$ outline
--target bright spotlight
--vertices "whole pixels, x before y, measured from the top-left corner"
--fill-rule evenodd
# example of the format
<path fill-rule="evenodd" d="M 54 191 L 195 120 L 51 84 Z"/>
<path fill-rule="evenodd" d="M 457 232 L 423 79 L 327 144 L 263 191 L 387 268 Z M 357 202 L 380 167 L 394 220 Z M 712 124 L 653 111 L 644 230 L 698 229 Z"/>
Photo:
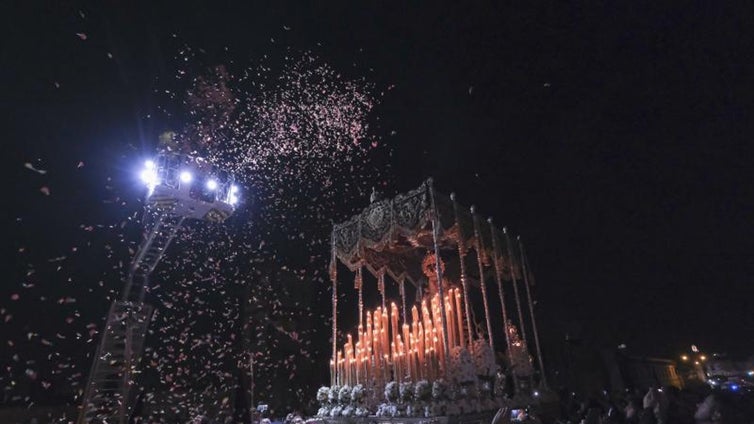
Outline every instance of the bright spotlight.
<path fill-rule="evenodd" d="M 140 176 L 143 182 L 148 186 L 153 187 L 159 184 L 156 170 L 152 168 L 147 168 L 141 172 Z"/>
<path fill-rule="evenodd" d="M 212 191 L 217 189 L 218 185 L 217 181 L 213 179 L 211 179 L 207 181 L 206 185 L 207 189 L 212 190 Z"/>
<path fill-rule="evenodd" d="M 151 160 L 146 160 L 145 163 L 145 168 L 149 170 L 151 170 L 155 169 L 155 163 Z"/>
<path fill-rule="evenodd" d="M 184 183 L 190 183 L 192 180 L 192 174 L 188 171 L 182 171 L 180 175 L 180 181 Z"/>

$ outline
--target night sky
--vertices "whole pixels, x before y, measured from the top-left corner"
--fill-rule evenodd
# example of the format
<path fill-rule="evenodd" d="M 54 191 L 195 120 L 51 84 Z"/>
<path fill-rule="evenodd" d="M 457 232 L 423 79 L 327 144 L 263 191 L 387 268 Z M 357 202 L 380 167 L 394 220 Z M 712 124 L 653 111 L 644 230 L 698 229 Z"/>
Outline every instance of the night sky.
<path fill-rule="evenodd" d="M 43 263 L 73 245 L 80 223 L 118 224 L 124 212 L 103 204 L 107 185 L 133 199 L 142 193 L 133 176 L 135 164 L 155 149 L 158 134 L 173 124 L 157 113 L 173 72 L 171 59 L 183 44 L 201 51 L 204 64 L 233 66 L 289 50 L 310 52 L 350 78 L 363 78 L 384 94 L 372 114 L 371 135 L 386 147 L 373 161 L 381 167 L 388 195 L 413 188 L 431 175 L 442 192 L 456 192 L 461 203 L 473 205 L 524 239 L 535 276 L 541 330 L 553 339 L 577 327 L 606 345 L 625 343 L 633 352 L 657 356 L 676 355 L 694 343 L 706 352 L 753 353 L 754 315 L 751 311 L 754 240 L 752 166 L 754 151 L 754 4 L 741 2 L 734 7 L 705 1 L 679 8 L 648 2 L 550 2 L 544 5 L 507 6 L 497 2 L 437 6 L 426 2 L 245 2 L 122 2 L 109 0 L 75 5 L 68 2 L 15 2 L 4 6 L 0 73 L 3 83 L 1 107 L 5 169 L 11 172 L 5 199 L 6 268 L 0 307 L 20 309 L 9 297 L 19 289 L 29 259 L 17 252 L 23 247 Z M 323 230 L 368 203 L 368 192 L 376 182 L 353 177 L 352 182 L 364 190 L 364 198 L 343 198 L 343 206 L 321 221 Z M 29 324 L 23 314 L 3 326 L 44 326 L 48 331 L 55 323 Z M 27 162 L 49 171 L 45 177 L 23 166 Z M 107 305 L 106 299 L 79 298 L 77 302 Z M 300 252 L 289 251 L 292 263 Z M 286 263 L 286 251 L 277 260 Z"/>

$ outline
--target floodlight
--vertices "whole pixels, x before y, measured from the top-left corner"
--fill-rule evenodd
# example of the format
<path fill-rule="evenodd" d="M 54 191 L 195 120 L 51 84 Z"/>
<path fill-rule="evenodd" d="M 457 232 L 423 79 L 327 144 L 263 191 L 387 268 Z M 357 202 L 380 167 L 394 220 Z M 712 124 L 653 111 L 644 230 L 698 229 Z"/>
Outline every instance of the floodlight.
<path fill-rule="evenodd" d="M 153 168 L 147 168 L 141 172 L 140 176 L 143 182 L 149 187 L 153 187 L 159 184 L 156 170 Z"/>
<path fill-rule="evenodd" d="M 192 174 L 188 171 L 182 171 L 180 175 L 180 181 L 184 183 L 189 183 L 191 182 L 193 178 Z"/>
<path fill-rule="evenodd" d="M 213 179 L 209 179 L 206 184 L 207 189 L 212 190 L 213 190 L 217 189 L 218 185 L 217 181 Z"/>

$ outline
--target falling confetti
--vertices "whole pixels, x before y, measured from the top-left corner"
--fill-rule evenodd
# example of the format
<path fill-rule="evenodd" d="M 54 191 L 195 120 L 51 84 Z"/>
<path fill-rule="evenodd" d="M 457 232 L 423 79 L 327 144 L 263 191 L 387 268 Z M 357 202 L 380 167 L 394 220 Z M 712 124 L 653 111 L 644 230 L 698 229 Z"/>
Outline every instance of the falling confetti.
<path fill-rule="evenodd" d="M 317 366 L 327 360 L 328 315 L 321 310 L 329 295 L 325 284 L 331 219 L 340 219 L 365 203 L 373 186 L 387 186 L 387 166 L 374 163 L 373 154 L 390 148 L 376 133 L 373 112 L 380 100 L 375 86 L 362 77 L 350 78 L 311 53 L 289 54 L 277 63 L 268 58 L 239 71 L 196 66 L 198 50 L 185 47 L 176 52 L 174 81 L 164 81 L 158 95 L 166 106 L 177 102 L 183 109 L 160 106 L 161 120 L 183 122 L 158 148 L 197 154 L 234 173 L 242 189 L 242 205 L 226 225 L 189 221 L 181 231 L 156 270 L 146 297 L 156 308 L 144 354 L 143 372 L 138 382 L 146 410 L 166 410 L 176 417 L 189 417 L 209 411 L 227 410 L 246 371 L 250 352 L 255 364 L 257 395 L 272 397 L 283 406 L 295 407 L 310 398 L 321 381 Z M 17 246 L 17 256 L 29 266 L 18 282 L 11 309 L 2 312 L 5 322 L 19 322 L 18 308 L 45 308 L 47 320 L 57 316 L 58 326 L 33 327 L 6 340 L 7 345 L 18 358 L 0 381 L 12 392 L 11 380 L 31 381 L 42 392 L 68 391 L 74 403 L 80 402 L 109 303 L 118 296 L 141 237 L 141 202 L 109 179 L 102 182 L 104 197 L 93 202 L 107 209 L 107 222 L 76 221 L 77 233 L 65 248 L 42 255 L 38 247 Z M 22 352 L 33 347 L 51 358 L 45 364 L 27 365 Z M 14 402 L 28 406 L 34 401 L 19 395 Z M 25 165 L 29 170 L 44 175 L 43 170 Z M 136 148 L 123 147 L 132 156 Z M 39 190 L 49 196 L 46 185 Z"/>
<path fill-rule="evenodd" d="M 33 171 L 43 175 L 47 173 L 47 171 L 45 170 L 35 168 L 32 164 L 27 162 L 27 163 L 24 164 L 25 168 L 29 169 Z"/>

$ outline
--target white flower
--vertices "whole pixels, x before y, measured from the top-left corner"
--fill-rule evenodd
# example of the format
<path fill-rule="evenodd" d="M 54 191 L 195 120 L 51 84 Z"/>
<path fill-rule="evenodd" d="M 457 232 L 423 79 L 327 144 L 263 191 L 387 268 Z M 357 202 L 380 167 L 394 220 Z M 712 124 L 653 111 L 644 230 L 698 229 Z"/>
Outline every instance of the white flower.
<path fill-rule="evenodd" d="M 328 401 L 331 403 L 337 403 L 339 394 L 339 387 L 337 386 L 331 386 L 328 395 Z"/>
<path fill-rule="evenodd" d="M 350 402 L 351 398 L 351 392 L 352 390 L 350 386 L 346 385 L 345 385 L 340 388 L 338 399 L 341 404 L 347 404 Z"/>
<path fill-rule="evenodd" d="M 491 394 L 492 390 L 492 383 L 489 381 L 482 381 L 481 384 L 480 389 L 481 393 L 485 396 L 489 396 Z"/>
<path fill-rule="evenodd" d="M 392 402 L 396 402 L 398 399 L 399 391 L 399 387 L 397 381 L 391 381 L 386 384 L 384 393 L 387 401 Z"/>
<path fill-rule="evenodd" d="M 427 401 L 433 394 L 433 387 L 430 386 L 428 380 L 421 380 L 416 383 L 414 393 L 414 399 L 421 401 Z"/>
<path fill-rule="evenodd" d="M 359 403 L 363 401 L 365 394 L 365 389 L 363 385 L 359 384 L 358 384 L 353 387 L 351 394 L 351 398 L 354 402 Z"/>
<path fill-rule="evenodd" d="M 384 417 L 393 417 L 397 416 L 398 412 L 396 405 L 384 403 L 379 405 L 377 412 L 377 416 Z"/>
<path fill-rule="evenodd" d="M 456 385 L 449 385 L 446 391 L 446 395 L 448 400 L 453 401 L 459 398 L 459 394 L 458 389 Z"/>
<path fill-rule="evenodd" d="M 434 381 L 432 385 L 432 399 L 437 400 L 443 399 L 446 395 L 447 389 L 447 385 L 444 380 L 440 379 Z"/>
<path fill-rule="evenodd" d="M 353 406 L 349 405 L 342 409 L 341 414 L 344 417 L 349 417 L 353 416 L 355 412 L 355 408 Z"/>
<path fill-rule="evenodd" d="M 397 406 L 395 405 L 390 405 L 388 409 L 391 417 L 396 417 L 400 416 L 399 410 Z"/>
<path fill-rule="evenodd" d="M 450 380 L 456 383 L 464 383 L 476 381 L 477 372 L 471 355 L 467 349 L 463 347 L 458 346 L 453 348 L 450 355 L 450 361 L 448 361 L 449 373 L 448 373 Z"/>
<path fill-rule="evenodd" d="M 330 389 L 328 387 L 324 386 L 318 389 L 317 396 L 317 401 L 318 401 L 322 404 L 326 403 L 328 401 Z"/>
<path fill-rule="evenodd" d="M 342 407 L 340 405 L 336 405 L 331 409 L 330 414 L 331 417 L 336 417 L 340 416 L 342 411 Z"/>
<path fill-rule="evenodd" d="M 413 384 L 410 382 L 401 382 L 399 388 L 400 398 L 402 402 L 406 402 L 410 401 L 413 397 Z"/>
<path fill-rule="evenodd" d="M 488 376 L 494 376 L 498 369 L 494 352 L 489 343 L 482 339 L 476 339 L 472 345 L 473 359 L 477 375 Z"/>

